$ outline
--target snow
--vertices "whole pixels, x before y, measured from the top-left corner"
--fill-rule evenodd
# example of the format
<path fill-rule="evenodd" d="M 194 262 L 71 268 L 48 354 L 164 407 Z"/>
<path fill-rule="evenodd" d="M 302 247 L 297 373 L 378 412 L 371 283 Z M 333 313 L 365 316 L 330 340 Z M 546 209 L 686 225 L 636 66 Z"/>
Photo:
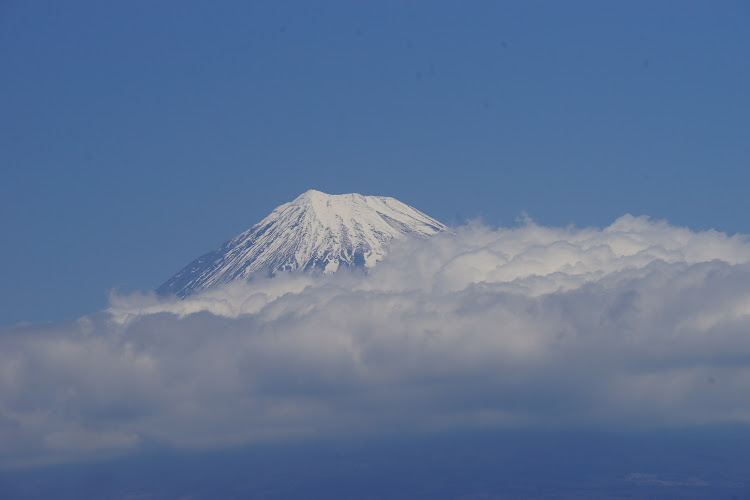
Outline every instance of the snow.
<path fill-rule="evenodd" d="M 419 211 L 393 198 L 352 194 L 331 195 L 310 189 L 291 202 L 279 206 L 256 225 L 225 243 L 222 247 L 195 260 L 174 276 L 157 290 L 161 293 L 173 293 L 182 297 L 238 279 L 249 279 L 254 273 L 263 272 L 273 274 L 279 271 L 319 271 L 327 274 L 335 272 L 342 267 L 358 266 L 367 269 L 372 267 L 386 255 L 388 241 L 410 237 L 425 238 L 449 229 L 441 223 Z"/>

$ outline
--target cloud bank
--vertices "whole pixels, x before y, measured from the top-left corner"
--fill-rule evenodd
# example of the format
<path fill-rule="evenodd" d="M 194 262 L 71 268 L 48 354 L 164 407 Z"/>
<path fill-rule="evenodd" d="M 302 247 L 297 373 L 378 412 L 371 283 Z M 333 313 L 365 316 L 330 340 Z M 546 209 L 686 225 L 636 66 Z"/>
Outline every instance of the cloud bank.
<path fill-rule="evenodd" d="M 605 229 L 550 228 L 528 222 L 515 229 L 492 229 L 476 222 L 430 239 L 400 243 L 370 274 L 343 271 L 331 276 L 292 274 L 232 284 L 183 300 L 161 298 L 152 294 L 112 295 L 109 309 L 69 322 L 21 325 L 0 329 L 0 464 L 7 465 L 97 457 L 155 446 L 208 448 L 313 437 L 431 432 L 460 428 L 657 428 L 750 421 L 750 238 L 711 231 L 697 232 L 640 217 L 624 216 Z"/>

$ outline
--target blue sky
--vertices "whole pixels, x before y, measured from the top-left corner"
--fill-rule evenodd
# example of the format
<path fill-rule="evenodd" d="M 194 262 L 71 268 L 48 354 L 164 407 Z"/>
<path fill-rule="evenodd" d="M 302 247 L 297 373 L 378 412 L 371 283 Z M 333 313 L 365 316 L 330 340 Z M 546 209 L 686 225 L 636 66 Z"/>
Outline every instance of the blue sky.
<path fill-rule="evenodd" d="M 0 225 L 5 235 L 0 293 L 0 324 L 74 317 L 105 306 L 107 289 L 152 290 L 189 261 L 260 220 L 270 210 L 312 187 L 330 193 L 355 192 L 393 196 L 454 226 L 479 215 L 490 225 L 511 225 L 523 211 L 545 225 L 605 226 L 624 213 L 643 214 L 693 228 L 747 233 L 750 118 L 750 29 L 750 8 L 743 2 L 470 2 L 214 2 L 10 2 L 0 5 L 0 105 L 0 144 L 3 178 L 0 188 Z"/>

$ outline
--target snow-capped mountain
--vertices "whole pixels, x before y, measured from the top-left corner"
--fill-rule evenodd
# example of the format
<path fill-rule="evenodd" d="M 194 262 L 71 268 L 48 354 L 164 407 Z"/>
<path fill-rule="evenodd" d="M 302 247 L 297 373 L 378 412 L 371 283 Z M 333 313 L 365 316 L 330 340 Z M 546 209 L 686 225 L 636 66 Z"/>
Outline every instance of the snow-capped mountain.
<path fill-rule="evenodd" d="M 164 294 L 175 294 L 182 297 L 234 280 L 245 279 L 258 272 L 273 274 L 279 271 L 304 270 L 316 270 L 326 273 L 333 273 L 340 267 L 359 266 L 369 269 L 385 256 L 387 243 L 392 240 L 413 237 L 425 238 L 448 229 L 445 225 L 417 210 L 393 198 L 355 194 L 330 195 L 311 189 L 289 203 L 281 205 L 259 223 L 225 243 L 218 249 L 202 256 L 189 264 L 160 287 L 156 292 Z"/>

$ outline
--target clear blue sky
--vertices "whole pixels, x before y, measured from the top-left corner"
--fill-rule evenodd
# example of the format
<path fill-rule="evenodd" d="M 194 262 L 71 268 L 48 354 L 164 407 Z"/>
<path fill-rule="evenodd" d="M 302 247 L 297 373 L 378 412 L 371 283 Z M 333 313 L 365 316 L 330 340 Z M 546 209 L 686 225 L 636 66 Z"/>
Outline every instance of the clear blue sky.
<path fill-rule="evenodd" d="M 153 289 L 192 259 L 258 221 L 272 209 L 312 187 L 330 193 L 355 192 L 393 196 L 451 225 L 479 216 L 491 224 L 511 225 L 524 210 L 543 225 L 605 226 L 624 213 L 645 214 L 695 228 L 750 233 L 750 12 L 748 2 L 225 2 L 63 2 L 6 0 L 0 4 L 0 228 L 2 232 L 0 323 L 52 320 L 89 313 L 106 305 L 106 289 Z"/>

